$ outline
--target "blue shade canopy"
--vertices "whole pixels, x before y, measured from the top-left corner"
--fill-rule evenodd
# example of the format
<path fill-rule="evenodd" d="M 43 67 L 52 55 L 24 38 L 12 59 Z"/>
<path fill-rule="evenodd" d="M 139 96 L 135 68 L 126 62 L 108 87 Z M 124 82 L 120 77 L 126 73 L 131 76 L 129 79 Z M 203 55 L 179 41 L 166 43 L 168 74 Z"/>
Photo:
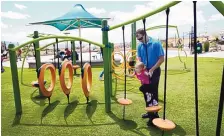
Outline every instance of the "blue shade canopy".
<path fill-rule="evenodd" d="M 108 18 L 98 18 L 94 16 L 87 11 L 85 9 L 81 4 L 76 4 L 71 10 L 62 16 L 57 18 L 56 19 L 42 22 L 30 23 L 32 25 L 49 25 L 55 27 L 61 31 L 72 30 L 72 29 L 85 28 L 101 28 L 101 23 L 102 19 L 110 19 Z"/>

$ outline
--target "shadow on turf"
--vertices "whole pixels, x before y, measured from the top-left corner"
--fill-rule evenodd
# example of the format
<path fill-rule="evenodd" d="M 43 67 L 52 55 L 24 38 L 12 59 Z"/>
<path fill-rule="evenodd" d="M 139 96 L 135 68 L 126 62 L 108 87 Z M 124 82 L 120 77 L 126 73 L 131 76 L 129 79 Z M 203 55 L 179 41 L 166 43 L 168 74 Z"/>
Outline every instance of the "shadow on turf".
<path fill-rule="evenodd" d="M 85 105 L 87 105 L 86 109 L 86 113 L 88 117 L 92 124 L 94 124 L 91 118 L 92 118 L 93 115 L 96 110 L 98 102 L 97 100 L 92 100 L 87 104 Z M 70 114 L 72 114 L 72 113 L 79 104 L 79 102 L 80 101 L 76 100 L 74 101 L 69 104 L 68 105 L 65 110 L 64 113 L 64 118 L 66 122 L 66 123 L 68 126 L 67 119 Z"/>
<path fill-rule="evenodd" d="M 96 126 L 100 126 L 113 125 L 117 124 L 115 122 L 109 123 L 97 124 L 93 123 L 91 119 L 96 110 L 98 104 L 103 104 L 105 103 L 100 103 L 96 100 L 93 100 L 88 103 L 89 104 L 84 103 L 80 104 L 78 100 L 76 100 L 67 105 L 64 112 L 64 118 L 66 122 L 66 125 L 52 124 L 42 124 L 42 122 L 43 118 L 47 116 L 47 114 L 48 114 L 54 110 L 57 105 L 59 105 L 60 101 L 57 100 L 49 105 L 43 110 L 41 118 L 41 124 L 34 124 L 20 123 L 20 120 L 22 115 L 20 114 L 16 115 L 13 122 L 12 126 L 20 125 L 27 126 L 43 126 L 60 127 L 79 127 Z M 86 109 L 86 113 L 89 119 L 91 120 L 92 124 L 86 125 L 68 125 L 66 120 L 70 114 L 71 115 L 73 111 L 74 113 L 75 108 L 79 105 L 87 105 Z"/>
<path fill-rule="evenodd" d="M 114 125 L 117 123 L 111 123 L 97 124 L 82 125 L 65 125 L 51 124 L 31 124 L 21 123 L 18 125 L 29 126 L 43 126 L 58 127 L 86 127 L 91 126 L 89 127 L 94 126 L 103 126 L 110 125 Z"/>
<path fill-rule="evenodd" d="M 144 129 L 148 130 L 150 135 L 155 136 L 161 136 L 161 135 L 165 136 L 176 135 L 180 136 L 184 136 L 186 135 L 186 131 L 181 127 L 182 126 L 176 125 L 176 128 L 174 130 L 170 131 L 163 131 L 158 128 L 154 126 L 149 127 L 145 127 L 137 128 L 136 130 Z"/>
<path fill-rule="evenodd" d="M 16 114 L 13 121 L 12 127 L 13 127 L 20 124 L 21 116 L 23 115 L 19 114 Z"/>
<path fill-rule="evenodd" d="M 61 102 L 57 100 L 56 101 L 50 104 L 43 110 L 41 118 L 41 123 L 42 125 L 42 121 L 45 116 L 54 110 L 56 106 Z"/>
<path fill-rule="evenodd" d="M 117 125 L 118 124 L 120 127 L 120 128 L 127 131 L 127 130 L 132 132 L 138 135 L 143 136 L 147 136 L 141 132 L 140 131 L 136 129 L 138 125 L 137 124 L 137 123 L 131 120 L 124 120 L 119 118 L 112 112 L 109 113 L 107 113 L 109 117 L 113 119 Z"/>
<path fill-rule="evenodd" d="M 64 111 L 64 119 L 66 123 L 67 124 L 68 124 L 67 121 L 68 116 L 71 114 L 72 114 L 72 113 L 75 109 L 77 106 L 79 102 L 80 101 L 76 100 L 68 104 Z"/>
<path fill-rule="evenodd" d="M 37 88 L 30 96 L 31 100 L 36 104 L 42 106 L 44 106 L 46 104 L 45 101 L 47 98 L 39 95 L 35 96 L 34 95 L 38 90 Z"/>
<path fill-rule="evenodd" d="M 92 124 L 94 124 L 91 118 L 92 118 L 93 115 L 96 110 L 98 102 L 97 100 L 91 100 L 87 105 L 86 109 L 86 113 L 88 117 Z"/>
<path fill-rule="evenodd" d="M 74 111 L 77 106 L 80 105 L 78 101 L 79 100 L 76 100 L 74 101 L 69 104 L 68 105 L 65 109 L 64 114 L 64 118 L 66 122 L 66 125 L 50 124 L 42 124 L 42 120 L 44 116 L 45 117 L 48 113 L 52 112 L 57 105 L 58 105 L 59 101 L 55 101 L 55 102 L 51 104 L 47 107 L 45 109 L 43 112 L 41 120 L 41 124 L 31 124 L 21 123 L 17 123 L 17 124 L 25 126 L 43 126 L 60 127 L 79 127 L 96 126 L 113 125 L 117 124 L 113 122 L 111 123 L 97 124 L 93 123 L 93 121 L 91 119 L 93 115 L 96 110 L 98 102 L 96 101 L 98 100 L 93 100 L 88 103 L 86 108 L 86 113 L 88 117 L 92 123 L 93 124 L 85 125 L 68 125 L 67 121 L 66 120 L 70 114 Z M 85 104 L 80 104 L 83 105 Z"/>

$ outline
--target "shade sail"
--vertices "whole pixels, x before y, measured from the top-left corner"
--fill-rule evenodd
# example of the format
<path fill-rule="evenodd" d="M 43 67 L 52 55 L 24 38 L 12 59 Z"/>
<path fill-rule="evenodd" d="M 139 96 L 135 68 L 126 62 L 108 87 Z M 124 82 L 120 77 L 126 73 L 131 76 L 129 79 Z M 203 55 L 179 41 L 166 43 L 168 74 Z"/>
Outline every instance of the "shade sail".
<path fill-rule="evenodd" d="M 108 18 L 100 18 L 96 17 L 88 12 L 89 11 L 86 11 L 84 7 L 80 4 L 76 4 L 70 11 L 63 15 L 55 19 L 47 21 L 42 22 L 30 23 L 32 25 L 49 25 L 55 27 L 61 31 L 76 29 L 83 28 L 101 28 L 101 23 L 102 19 L 110 19 Z"/>

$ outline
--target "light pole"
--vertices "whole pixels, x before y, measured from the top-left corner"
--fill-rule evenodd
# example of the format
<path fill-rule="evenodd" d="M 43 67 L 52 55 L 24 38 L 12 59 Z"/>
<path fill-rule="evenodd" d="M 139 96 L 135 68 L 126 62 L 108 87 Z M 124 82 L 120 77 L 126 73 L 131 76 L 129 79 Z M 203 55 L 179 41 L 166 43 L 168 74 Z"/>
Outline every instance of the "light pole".
<path fill-rule="evenodd" d="M 64 33 L 66 36 L 70 34 L 69 32 L 66 32 Z M 68 48 L 68 40 L 67 43 L 65 47 L 66 48 Z"/>

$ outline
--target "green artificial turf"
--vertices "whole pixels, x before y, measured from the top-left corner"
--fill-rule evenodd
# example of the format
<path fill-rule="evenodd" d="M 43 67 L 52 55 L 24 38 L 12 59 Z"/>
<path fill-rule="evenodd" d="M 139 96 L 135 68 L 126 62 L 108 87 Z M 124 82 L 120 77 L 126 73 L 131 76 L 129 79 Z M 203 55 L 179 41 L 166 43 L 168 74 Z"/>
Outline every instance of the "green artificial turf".
<path fill-rule="evenodd" d="M 122 120 L 122 115 L 123 107 L 116 103 L 115 99 L 112 99 L 112 112 L 108 114 L 105 113 L 104 94 L 104 82 L 98 80 L 99 73 L 102 71 L 102 68 L 93 68 L 93 85 L 89 105 L 86 104 L 86 100 L 81 89 L 80 82 L 80 77 L 74 77 L 74 82 L 71 94 L 70 95 L 70 103 L 68 106 L 66 97 L 62 92 L 58 78 L 55 89 L 51 98 L 51 105 L 48 105 L 48 101 L 46 98 L 45 100 L 38 98 L 38 91 L 34 88 L 20 85 L 20 90 L 22 102 L 23 113 L 21 117 L 15 115 L 14 99 L 11 75 L 10 68 L 5 68 L 5 72 L 1 74 L 2 114 L 2 136 L 18 136 L 22 135 L 26 136 L 33 135 L 49 135 L 94 136 L 134 136 L 138 135 L 142 136 L 146 135 L 157 136 L 162 136 L 162 131 L 158 128 L 146 126 L 147 119 L 141 119 L 141 114 L 144 113 L 144 104 L 143 96 L 138 89 L 140 84 L 136 79 L 128 79 L 127 84 L 127 97 L 133 101 L 133 104 L 126 107 L 125 121 Z M 191 69 L 191 72 L 182 71 L 183 65 L 180 63 L 178 58 L 170 58 L 168 62 L 167 91 L 167 102 L 166 117 L 176 123 L 177 127 L 173 130 L 165 133 L 165 135 L 195 135 L 195 116 L 194 93 L 194 87 L 193 58 L 187 58 L 187 67 Z M 221 78 L 224 59 L 208 58 L 198 58 L 198 72 L 199 106 L 199 113 L 200 135 L 205 136 L 210 136 L 215 135 L 218 110 L 218 105 L 221 86 Z M 36 80 L 36 74 L 34 69 L 24 69 L 24 82 L 29 84 L 31 81 Z M 162 71 L 159 89 L 159 103 L 163 106 L 164 71 Z M 116 98 L 123 97 L 124 82 L 118 79 L 117 91 L 112 91 L 116 94 Z M 162 117 L 163 113 L 163 109 L 158 113 Z M 222 135 L 224 135 L 224 127 L 222 124 Z M 20 78 L 21 69 L 18 69 Z M 115 88 L 115 82 L 113 82 L 113 88 Z M 163 63 L 162 69 L 164 69 L 164 65 Z M 47 78 L 48 82 L 50 78 Z"/>

